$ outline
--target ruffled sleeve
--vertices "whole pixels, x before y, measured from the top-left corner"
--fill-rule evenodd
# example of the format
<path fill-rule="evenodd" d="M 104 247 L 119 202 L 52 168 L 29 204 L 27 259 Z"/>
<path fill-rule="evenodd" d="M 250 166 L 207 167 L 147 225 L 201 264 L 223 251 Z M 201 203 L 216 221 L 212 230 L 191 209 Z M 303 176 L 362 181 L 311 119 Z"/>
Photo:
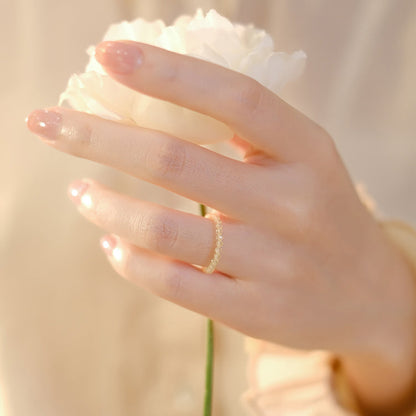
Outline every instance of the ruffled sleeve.
<path fill-rule="evenodd" d="M 243 396 L 243 401 L 255 416 L 348 416 L 360 414 L 358 404 L 335 355 L 327 351 L 319 350 L 307 352 L 295 350 L 253 339 L 247 339 L 247 348 L 249 356 L 248 365 L 248 374 L 249 389 Z M 402 254 L 404 258 L 409 264 L 414 273 L 416 280 L 416 230 L 409 225 L 399 221 L 387 221 L 379 219 L 379 224 L 390 240 Z M 380 216 L 376 209 L 375 203 L 366 193 L 362 185 L 357 185 L 356 189 L 362 202 L 376 218 Z M 415 394 L 415 408 L 409 416 L 416 416 L 416 391 Z"/>
<path fill-rule="evenodd" d="M 333 367 L 336 362 L 335 357 L 330 353 L 323 351 L 300 352 L 264 342 L 253 340 L 247 340 L 247 348 L 249 353 L 248 376 L 250 388 L 243 396 L 243 401 L 255 416 L 350 416 L 356 414 L 340 404 L 333 390 Z"/>

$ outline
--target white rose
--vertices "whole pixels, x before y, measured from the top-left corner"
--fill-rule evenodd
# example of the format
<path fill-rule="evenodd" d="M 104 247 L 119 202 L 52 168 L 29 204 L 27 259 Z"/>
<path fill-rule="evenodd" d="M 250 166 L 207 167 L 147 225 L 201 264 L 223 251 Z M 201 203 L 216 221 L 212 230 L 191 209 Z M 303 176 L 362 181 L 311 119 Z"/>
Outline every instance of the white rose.
<path fill-rule="evenodd" d="M 299 76 L 303 69 L 306 57 L 304 51 L 297 51 L 291 54 L 273 51 L 274 46 L 272 38 L 265 31 L 257 29 L 250 25 L 233 24 L 214 10 L 210 10 L 206 15 L 199 9 L 194 16 L 180 16 L 172 26 L 167 26 L 160 20 L 148 22 L 140 18 L 132 22 L 124 22 L 111 25 L 102 40 L 131 40 L 151 44 L 175 52 L 212 62 L 250 76 L 277 94 L 287 82 Z M 143 127 L 160 130 L 180 138 L 200 144 L 207 144 L 230 139 L 234 134 L 226 125 L 210 117 L 161 100 L 150 97 L 127 88 L 110 78 L 94 57 L 95 47 L 90 47 L 87 51 L 90 59 L 85 72 L 79 75 L 75 74 L 70 77 L 67 88 L 61 95 L 60 103 L 66 102 L 75 109 L 95 114 L 102 117 L 123 122 L 134 123 Z"/>

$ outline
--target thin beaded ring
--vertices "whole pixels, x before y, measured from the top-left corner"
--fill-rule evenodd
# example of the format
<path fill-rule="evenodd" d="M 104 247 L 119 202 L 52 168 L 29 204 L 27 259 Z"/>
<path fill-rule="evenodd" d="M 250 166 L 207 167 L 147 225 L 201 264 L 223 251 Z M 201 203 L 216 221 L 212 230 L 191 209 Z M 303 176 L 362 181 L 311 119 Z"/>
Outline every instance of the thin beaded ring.
<path fill-rule="evenodd" d="M 216 245 L 215 247 L 214 254 L 208 266 L 203 268 L 202 271 L 207 274 L 212 274 L 217 266 L 219 262 L 221 255 L 221 250 L 223 246 L 223 227 L 222 222 L 218 215 L 212 215 L 215 222 Z"/>

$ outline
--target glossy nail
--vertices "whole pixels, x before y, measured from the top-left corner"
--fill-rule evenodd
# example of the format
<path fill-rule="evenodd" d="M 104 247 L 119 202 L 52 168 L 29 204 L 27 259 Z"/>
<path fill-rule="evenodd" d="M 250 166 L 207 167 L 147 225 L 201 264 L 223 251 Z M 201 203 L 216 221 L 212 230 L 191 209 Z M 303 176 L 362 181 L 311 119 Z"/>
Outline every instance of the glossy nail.
<path fill-rule="evenodd" d="M 114 249 L 115 249 L 117 245 L 117 241 L 114 237 L 110 235 L 106 235 L 100 239 L 100 245 L 106 255 L 111 256 L 113 255 Z"/>
<path fill-rule="evenodd" d="M 68 195 L 73 202 L 78 205 L 78 204 L 89 205 L 83 196 L 85 196 L 85 193 L 89 186 L 87 182 L 79 180 L 72 183 L 70 185 L 68 189 Z"/>
<path fill-rule="evenodd" d="M 33 111 L 26 119 L 27 126 L 33 133 L 49 140 L 53 141 L 57 139 L 61 131 L 62 127 L 62 115 L 54 110 L 49 110 L 44 109 Z"/>
<path fill-rule="evenodd" d="M 96 47 L 95 54 L 97 61 L 107 69 L 112 72 L 125 75 L 131 73 L 141 65 L 143 59 L 141 50 L 136 45 L 123 42 L 107 41 L 101 43 Z"/>

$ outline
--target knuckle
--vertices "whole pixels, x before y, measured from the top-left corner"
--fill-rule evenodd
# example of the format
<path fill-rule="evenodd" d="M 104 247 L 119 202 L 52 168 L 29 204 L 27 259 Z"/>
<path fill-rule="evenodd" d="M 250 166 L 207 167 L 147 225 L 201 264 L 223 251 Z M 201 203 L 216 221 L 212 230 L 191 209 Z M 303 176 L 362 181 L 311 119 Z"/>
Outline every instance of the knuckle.
<path fill-rule="evenodd" d="M 183 286 L 184 282 L 183 276 L 175 266 L 171 266 L 165 268 L 162 273 L 160 280 L 161 284 L 160 289 L 160 295 L 167 299 L 179 300 L 183 296 L 184 288 Z"/>
<path fill-rule="evenodd" d="M 297 235 L 305 242 L 309 242 L 319 238 L 322 234 L 322 228 L 328 220 L 322 203 L 317 196 L 310 196 L 309 198 L 304 200 L 300 206 L 296 214 L 296 220 L 297 228 L 296 226 Z"/>
<path fill-rule="evenodd" d="M 321 208 L 321 197 L 319 191 L 319 186 L 316 177 L 316 173 L 307 168 L 301 176 L 304 176 L 303 189 L 305 190 L 302 194 L 295 197 L 290 205 L 290 215 L 292 218 L 291 222 L 294 226 L 297 235 L 304 239 L 308 239 L 314 235 L 316 227 L 322 224 L 321 217 L 322 217 Z"/>
<path fill-rule="evenodd" d="M 78 157 L 86 157 L 90 152 L 90 150 L 93 146 L 93 144 L 99 142 L 99 135 L 97 131 L 86 121 L 82 122 L 79 122 L 74 125 L 64 125 L 61 134 L 65 138 L 64 142 L 65 150 L 71 154 Z"/>
<path fill-rule="evenodd" d="M 261 84 L 254 80 L 249 80 L 248 79 L 243 87 L 244 88 L 238 87 L 237 96 L 237 108 L 238 112 L 243 114 L 252 116 L 257 114 L 262 108 L 265 97 L 265 91 Z"/>
<path fill-rule="evenodd" d="M 323 128 L 321 126 L 317 126 L 316 134 L 314 142 L 315 149 L 317 157 L 317 170 L 322 173 L 333 174 L 335 169 L 339 168 L 340 162 L 340 158 L 335 142 L 328 132 Z"/>
<path fill-rule="evenodd" d="M 314 203 L 310 200 L 304 202 L 300 208 L 295 212 L 297 228 L 298 232 L 304 236 L 311 235 L 311 230 L 317 219 L 317 211 Z"/>
<path fill-rule="evenodd" d="M 166 215 L 159 215 L 148 219 L 144 227 L 144 236 L 146 247 L 152 250 L 155 250 L 161 252 L 169 252 L 174 248 L 178 240 L 178 223 Z"/>
<path fill-rule="evenodd" d="M 177 60 L 170 60 L 170 65 L 158 65 L 153 67 L 154 72 L 156 77 L 160 79 L 164 83 L 176 84 L 181 80 L 179 80 L 181 72 L 180 67 Z"/>
<path fill-rule="evenodd" d="M 181 176 L 184 170 L 186 162 L 186 152 L 184 144 L 174 142 L 170 140 L 149 152 L 146 158 L 146 164 L 153 179 L 160 180 L 170 180 L 173 178 Z"/>
<path fill-rule="evenodd" d="M 320 149 L 324 158 L 325 161 L 330 162 L 337 160 L 338 160 L 338 152 L 334 141 L 330 135 L 329 135 L 325 130 L 321 136 Z"/>

